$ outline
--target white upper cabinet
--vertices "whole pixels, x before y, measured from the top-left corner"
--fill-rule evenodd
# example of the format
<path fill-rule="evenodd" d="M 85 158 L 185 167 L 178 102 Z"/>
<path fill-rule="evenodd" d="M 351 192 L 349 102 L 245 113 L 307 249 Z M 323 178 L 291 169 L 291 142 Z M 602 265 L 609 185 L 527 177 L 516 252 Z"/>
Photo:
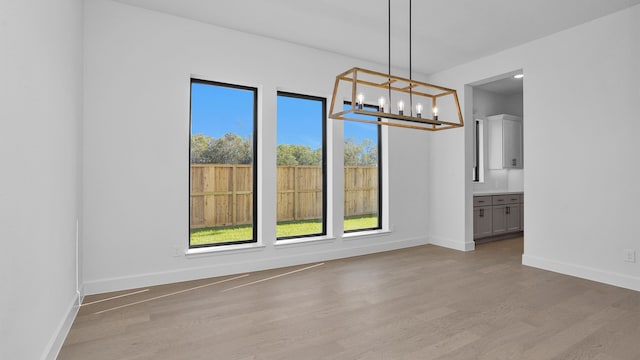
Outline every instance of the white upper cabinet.
<path fill-rule="evenodd" d="M 518 169 L 523 169 L 523 145 L 522 118 L 514 115 L 501 114 L 487 117 L 488 131 L 488 147 L 489 169 L 507 169 L 511 168 Z"/>

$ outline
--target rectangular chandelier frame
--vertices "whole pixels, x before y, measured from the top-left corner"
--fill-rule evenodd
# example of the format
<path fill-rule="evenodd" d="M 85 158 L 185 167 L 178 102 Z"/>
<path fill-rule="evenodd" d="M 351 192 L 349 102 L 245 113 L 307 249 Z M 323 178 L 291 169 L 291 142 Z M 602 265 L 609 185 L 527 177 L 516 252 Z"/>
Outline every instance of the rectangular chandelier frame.
<path fill-rule="evenodd" d="M 330 111 L 330 118 L 337 120 L 343 120 L 431 131 L 436 131 L 465 126 L 456 90 L 440 86 L 370 70 L 355 67 L 336 76 Z M 382 89 L 389 96 L 387 109 L 358 103 L 358 95 L 368 89 L 380 93 Z M 457 120 L 441 120 L 437 114 L 433 115 L 433 111 L 437 108 L 439 100 L 448 99 L 446 104 L 453 104 L 453 109 L 448 109 L 447 114 L 457 114 Z M 413 104 L 415 99 L 422 99 L 430 103 L 432 111 L 430 117 L 424 117 L 420 114 L 414 114 Z M 341 84 L 348 89 L 349 94 L 343 98 L 350 107 L 340 111 L 336 107 L 336 101 Z M 393 113 L 392 108 L 393 99 L 403 98 L 408 100 L 407 116 L 404 112 Z M 375 117 L 376 121 L 353 116 L 360 115 Z M 374 111 L 368 109 L 379 109 Z"/>

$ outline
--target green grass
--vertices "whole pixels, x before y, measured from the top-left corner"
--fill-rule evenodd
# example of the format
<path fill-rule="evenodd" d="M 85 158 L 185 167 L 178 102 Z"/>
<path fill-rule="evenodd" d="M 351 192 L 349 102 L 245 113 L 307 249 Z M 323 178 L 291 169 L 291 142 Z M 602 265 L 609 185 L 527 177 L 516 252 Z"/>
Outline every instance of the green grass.
<path fill-rule="evenodd" d="M 191 229 L 190 234 L 190 241 L 192 246 L 210 244 L 247 240 L 252 238 L 252 225 L 240 225 L 238 226 L 215 227 L 195 229 Z"/>
<path fill-rule="evenodd" d="M 252 225 L 240 225 L 238 226 L 214 227 L 209 228 L 193 229 L 191 231 L 190 241 L 192 246 L 201 245 L 240 241 L 247 240 L 252 238 Z M 277 224 L 276 233 L 278 237 L 284 237 L 299 236 L 322 233 L 322 224 L 320 220 L 317 220 L 295 221 L 281 222 Z M 346 219 L 344 225 L 345 231 L 349 230 L 371 228 L 377 227 L 377 216 L 372 216 L 359 216 Z"/>
<path fill-rule="evenodd" d="M 361 216 L 357 216 L 346 218 L 344 224 L 344 230 L 347 231 L 359 229 L 367 229 L 376 228 L 378 225 L 378 217 L 374 215 L 365 215 Z"/>
<path fill-rule="evenodd" d="M 322 233 L 322 222 L 319 218 L 315 220 L 293 221 L 281 222 L 277 223 L 276 232 L 277 237 L 284 237 L 301 236 L 314 234 L 318 234 Z"/>

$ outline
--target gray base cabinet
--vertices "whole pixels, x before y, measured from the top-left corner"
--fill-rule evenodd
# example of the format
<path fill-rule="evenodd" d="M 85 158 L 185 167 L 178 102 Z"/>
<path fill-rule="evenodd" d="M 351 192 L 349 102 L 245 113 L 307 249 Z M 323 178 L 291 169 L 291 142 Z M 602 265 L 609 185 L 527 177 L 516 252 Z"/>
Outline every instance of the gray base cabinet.
<path fill-rule="evenodd" d="M 492 231 L 491 235 L 499 235 L 507 232 L 506 207 L 505 205 L 501 205 L 492 207 L 493 218 L 492 227 Z"/>
<path fill-rule="evenodd" d="M 493 235 L 492 234 L 492 206 L 486 206 L 484 207 L 474 207 L 474 222 L 473 226 L 474 232 L 474 239 Z"/>
<path fill-rule="evenodd" d="M 519 193 L 515 194 L 502 194 L 478 196 L 474 196 L 474 214 L 473 219 L 474 239 L 487 238 L 493 236 L 498 236 L 523 230 L 523 194 Z"/>

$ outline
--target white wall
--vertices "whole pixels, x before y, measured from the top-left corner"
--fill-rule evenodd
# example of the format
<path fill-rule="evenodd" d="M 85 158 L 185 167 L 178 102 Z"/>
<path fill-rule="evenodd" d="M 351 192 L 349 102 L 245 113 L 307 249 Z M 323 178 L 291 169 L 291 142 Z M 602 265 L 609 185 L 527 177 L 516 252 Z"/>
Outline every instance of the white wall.
<path fill-rule="evenodd" d="M 0 259 L 0 359 L 30 359 L 55 358 L 75 314 L 74 303 L 78 301 L 76 294 L 76 219 L 80 213 L 79 151 L 82 104 L 82 0 L 65 0 L 57 1 L 41 0 L 37 1 L 4 1 L 0 3 L 0 161 L 3 167 L 0 182 L 0 240 L 3 244 Z"/>
<path fill-rule="evenodd" d="M 519 116 L 523 116 L 523 98 L 522 94 L 518 94 L 504 95 L 481 89 L 476 87 L 473 92 L 473 112 L 476 117 L 483 117 L 500 114 L 509 114 Z"/>
<path fill-rule="evenodd" d="M 524 69 L 524 149 L 526 170 L 524 174 L 525 208 L 525 252 L 523 258 L 525 264 L 630 288 L 640 290 L 640 263 L 623 262 L 623 249 L 630 248 L 640 252 L 640 228 L 637 224 L 640 192 L 637 182 L 640 172 L 637 155 L 640 151 L 638 115 L 640 111 L 640 5 L 550 36 L 434 75 L 430 81 L 457 87 L 518 69 Z M 430 154 L 448 148 L 453 152 L 446 161 L 430 161 L 430 211 L 444 211 L 447 221 L 433 223 L 430 230 L 461 246 L 469 243 L 471 222 L 467 221 L 465 231 L 461 230 L 462 219 L 470 218 L 472 188 L 469 184 L 471 176 L 471 127 L 466 127 L 466 134 L 452 132 L 443 137 L 432 137 Z M 446 186 L 441 178 L 445 173 L 449 179 Z"/>
<path fill-rule="evenodd" d="M 426 243 L 427 194 L 425 181 L 428 169 L 425 159 L 428 139 L 426 133 L 400 129 L 389 129 L 389 197 L 391 233 L 346 240 L 341 237 L 342 200 L 342 123 L 330 120 L 333 150 L 330 179 L 334 190 L 330 202 L 335 210 L 331 216 L 335 239 L 300 245 L 275 246 L 275 134 L 276 90 L 282 90 L 330 98 L 336 74 L 354 66 L 361 66 L 383 71 L 385 67 L 312 49 L 242 33 L 103 0 L 91 0 L 86 3 L 85 46 L 86 51 L 84 148 L 85 280 L 87 294 L 322 260 Z M 259 192 L 259 240 L 266 246 L 250 250 L 221 252 L 200 256 L 174 256 L 176 248 L 183 254 L 188 244 L 188 197 L 189 81 L 191 76 L 218 81 L 259 87 Z"/>
<path fill-rule="evenodd" d="M 504 97 L 504 113 L 517 115 L 522 117 L 524 112 L 523 105 L 523 93 L 517 93 L 505 96 Z"/>
<path fill-rule="evenodd" d="M 484 119 L 488 116 L 500 114 L 509 114 L 523 117 L 523 98 L 522 94 L 501 95 L 475 87 L 472 92 L 473 96 L 473 117 L 469 122 L 471 128 L 475 119 Z M 497 170 L 488 168 L 488 126 L 483 126 L 484 146 L 484 150 L 483 155 L 485 167 L 484 168 L 484 182 L 473 182 L 473 189 L 474 193 L 490 192 L 502 192 L 523 191 L 523 169 L 503 169 Z"/>

